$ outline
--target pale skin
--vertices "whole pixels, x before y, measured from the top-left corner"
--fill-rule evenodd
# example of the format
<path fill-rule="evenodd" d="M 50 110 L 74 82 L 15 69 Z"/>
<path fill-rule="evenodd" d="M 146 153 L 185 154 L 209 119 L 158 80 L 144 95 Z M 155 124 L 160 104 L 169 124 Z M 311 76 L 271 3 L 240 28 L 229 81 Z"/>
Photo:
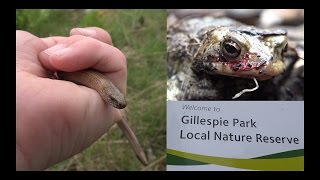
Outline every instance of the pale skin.
<path fill-rule="evenodd" d="M 108 131 L 111 126 L 121 120 L 121 116 L 119 110 L 112 107 L 104 102 L 95 90 L 66 81 L 59 80 L 51 78 L 52 72 L 59 71 L 66 71 L 71 72 L 91 68 L 103 73 L 119 88 L 122 93 L 126 94 L 127 68 L 126 59 L 124 55 L 120 50 L 113 46 L 111 37 L 105 30 L 95 27 L 90 27 L 86 28 L 75 28 L 71 30 L 69 37 L 56 37 L 39 38 L 25 31 L 16 31 L 16 170 L 44 170 L 50 167 L 56 163 L 66 159 L 80 152 L 89 146 L 105 133 Z"/>

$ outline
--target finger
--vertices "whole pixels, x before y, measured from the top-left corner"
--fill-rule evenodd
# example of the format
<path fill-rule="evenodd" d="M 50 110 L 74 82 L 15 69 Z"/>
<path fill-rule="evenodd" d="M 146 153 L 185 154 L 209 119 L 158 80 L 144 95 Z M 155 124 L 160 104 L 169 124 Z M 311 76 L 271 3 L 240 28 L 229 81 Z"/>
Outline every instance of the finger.
<path fill-rule="evenodd" d="M 45 67 L 55 71 L 61 71 L 72 72 L 85 69 L 92 68 L 104 73 L 107 73 L 110 80 L 118 85 L 117 87 L 123 92 L 125 92 L 125 85 L 127 72 L 126 63 L 126 59 L 123 53 L 118 49 L 112 46 L 92 38 L 82 36 L 78 35 L 73 36 L 69 37 L 63 42 L 65 43 L 60 43 L 44 51 L 39 54 L 39 60 Z"/>
<path fill-rule="evenodd" d="M 57 44 L 62 43 L 66 41 L 68 37 L 58 36 L 50 36 L 52 37 L 42 38 L 41 39 L 47 46 L 49 48 Z"/>
<path fill-rule="evenodd" d="M 60 70 L 70 72 L 76 71 L 92 67 L 93 68 L 102 72 L 115 72 L 121 70 L 125 64 L 125 57 L 123 53 L 118 49 L 110 45 L 101 42 L 95 39 L 90 38 L 78 35 L 76 35 L 67 38 L 55 45 L 39 54 L 44 64 L 48 64 L 48 61 L 51 66 L 52 70 Z"/>
<path fill-rule="evenodd" d="M 75 28 L 71 29 L 70 34 L 70 36 L 76 35 L 80 35 L 93 38 L 108 44 L 113 45 L 112 43 L 112 39 L 109 33 L 106 31 L 100 28 L 96 27 L 90 27 L 86 28 Z M 49 47 L 51 47 L 57 44 L 62 43 L 69 37 L 57 36 L 51 36 L 53 37 L 41 38 L 44 43 Z"/>
<path fill-rule="evenodd" d="M 74 28 L 70 31 L 70 35 L 81 35 L 93 38 L 108 44 L 110 45 L 114 45 L 112 43 L 112 39 L 109 33 L 101 28 L 95 27 L 89 27 L 85 28 Z"/>
<path fill-rule="evenodd" d="M 32 34 L 28 32 L 20 30 L 17 30 L 16 33 L 16 50 L 18 51 L 22 51 L 27 52 L 30 54 L 37 54 L 47 48 L 46 44 L 43 43 L 39 38 Z"/>
<path fill-rule="evenodd" d="M 23 71 L 36 75 L 40 77 L 47 77 L 49 76 L 48 72 L 44 69 L 38 59 L 38 54 L 48 48 L 45 43 L 43 43 L 41 39 L 30 33 L 25 31 L 17 30 L 16 33 L 16 62 L 17 72 L 19 71 Z"/>

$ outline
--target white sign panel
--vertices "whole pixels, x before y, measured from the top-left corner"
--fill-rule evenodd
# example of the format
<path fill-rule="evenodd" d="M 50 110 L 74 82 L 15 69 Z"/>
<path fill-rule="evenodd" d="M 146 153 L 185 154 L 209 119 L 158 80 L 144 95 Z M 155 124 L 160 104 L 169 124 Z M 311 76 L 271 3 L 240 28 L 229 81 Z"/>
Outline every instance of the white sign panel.
<path fill-rule="evenodd" d="M 167 101 L 167 170 L 304 170 L 304 101 Z"/>

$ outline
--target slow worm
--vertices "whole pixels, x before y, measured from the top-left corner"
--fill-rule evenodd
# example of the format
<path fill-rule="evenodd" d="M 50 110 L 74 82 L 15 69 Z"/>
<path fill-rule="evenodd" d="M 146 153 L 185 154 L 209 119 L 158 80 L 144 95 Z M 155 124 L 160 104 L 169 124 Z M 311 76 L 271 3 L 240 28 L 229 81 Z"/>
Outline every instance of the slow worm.
<path fill-rule="evenodd" d="M 124 110 L 127 104 L 125 97 L 119 90 L 106 76 L 99 72 L 94 70 L 81 70 L 83 71 L 71 72 L 57 72 L 58 78 L 62 80 L 65 80 L 73 82 L 77 84 L 86 86 L 95 90 L 98 92 L 104 101 L 106 103 L 118 109 L 121 111 L 122 119 L 117 123 L 118 125 L 129 141 L 137 157 L 142 164 L 146 165 L 148 164 L 146 156 L 142 148 L 139 143 L 139 142 L 134 133 L 128 124 L 127 120 L 127 116 Z"/>

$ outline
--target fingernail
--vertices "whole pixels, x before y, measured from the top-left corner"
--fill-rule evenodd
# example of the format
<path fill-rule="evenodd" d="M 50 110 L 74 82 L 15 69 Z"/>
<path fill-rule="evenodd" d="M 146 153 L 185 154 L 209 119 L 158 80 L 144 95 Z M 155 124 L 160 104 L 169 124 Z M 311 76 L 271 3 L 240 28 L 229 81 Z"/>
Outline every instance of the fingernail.
<path fill-rule="evenodd" d="M 67 48 L 65 44 L 58 44 L 54 46 L 53 46 L 50 48 L 49 48 L 43 52 L 50 56 L 55 55 L 60 56 L 70 51 L 70 48 Z"/>
<path fill-rule="evenodd" d="M 84 28 L 77 28 L 75 29 L 83 35 L 86 36 L 95 37 L 96 35 L 96 31 L 92 29 Z"/>

